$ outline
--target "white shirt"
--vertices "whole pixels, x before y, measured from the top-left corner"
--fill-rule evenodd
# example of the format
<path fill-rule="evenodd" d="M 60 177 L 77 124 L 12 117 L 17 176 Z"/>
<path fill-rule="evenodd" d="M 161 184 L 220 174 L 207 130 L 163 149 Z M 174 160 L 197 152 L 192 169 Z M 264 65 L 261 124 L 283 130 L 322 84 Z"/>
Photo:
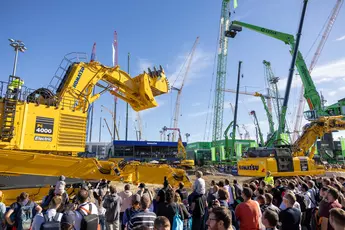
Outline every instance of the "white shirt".
<path fill-rule="evenodd" d="M 82 212 L 86 215 L 89 214 L 84 211 L 85 210 L 80 209 L 79 211 L 76 211 L 76 215 L 75 230 L 80 230 L 81 224 L 81 220 L 82 222 L 83 216 L 79 213 L 80 211 Z M 93 205 L 92 206 L 92 209 L 91 214 L 95 214 L 98 215 L 98 209 L 96 205 L 94 203 L 90 202 L 86 202 L 86 203 L 81 204 L 78 206 L 78 210 L 81 206 L 82 208 L 87 210 L 90 211 L 89 208 L 89 204 Z"/>
<path fill-rule="evenodd" d="M 197 178 L 195 182 L 193 187 L 194 191 L 198 193 L 199 195 L 204 194 L 205 194 L 206 190 L 205 181 L 203 178 Z"/>
<path fill-rule="evenodd" d="M 224 188 L 228 191 L 229 195 L 229 202 L 230 204 L 234 204 L 234 199 L 231 186 L 229 185 L 225 185 Z"/>
<path fill-rule="evenodd" d="M 36 214 L 33 220 L 32 226 L 32 230 L 40 230 L 41 226 L 45 221 L 44 217 L 42 213 Z M 47 214 L 49 219 L 53 219 L 55 216 L 57 212 L 56 209 L 48 209 L 46 214 Z M 61 221 L 62 215 L 64 214 L 60 213 L 59 214 L 58 221 Z"/>

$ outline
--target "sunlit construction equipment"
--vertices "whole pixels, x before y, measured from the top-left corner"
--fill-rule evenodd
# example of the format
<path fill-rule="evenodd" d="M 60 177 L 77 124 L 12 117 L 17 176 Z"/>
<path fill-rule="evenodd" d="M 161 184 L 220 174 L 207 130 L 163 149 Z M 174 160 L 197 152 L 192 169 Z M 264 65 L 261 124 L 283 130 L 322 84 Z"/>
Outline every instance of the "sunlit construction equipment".
<path fill-rule="evenodd" d="M 71 53 L 65 56 L 59 67 L 48 88 L 41 88 L 34 90 L 15 85 L 17 90 L 13 90 L 13 82 L 21 79 L 17 76 L 10 75 L 8 82 L 1 82 L 0 118 L 1 122 L 0 137 L 0 172 L 9 176 L 0 178 L 1 189 L 8 189 L 14 186 L 20 187 L 41 186 L 55 184 L 57 177 L 64 174 L 68 179 L 67 184 L 71 181 L 96 180 L 103 178 L 114 181 L 119 180 L 131 181 L 135 183 L 142 181 L 149 183 L 161 183 L 166 175 L 170 183 L 177 185 L 181 181 L 191 185 L 184 171 L 171 168 L 167 165 L 155 165 L 126 162 L 118 163 L 118 161 L 98 161 L 93 158 L 78 158 L 78 153 L 85 151 L 87 111 L 91 103 L 98 99 L 103 93 L 108 92 L 127 102 L 136 111 L 140 111 L 158 106 L 154 97 L 168 93 L 169 85 L 163 69 L 143 73 L 132 78 L 118 66 L 114 67 L 107 67 L 95 61 L 86 63 L 87 57 L 84 53 Z M 93 95 L 92 90 L 96 84 L 102 91 Z M 112 89 L 118 88 L 117 93 Z"/>

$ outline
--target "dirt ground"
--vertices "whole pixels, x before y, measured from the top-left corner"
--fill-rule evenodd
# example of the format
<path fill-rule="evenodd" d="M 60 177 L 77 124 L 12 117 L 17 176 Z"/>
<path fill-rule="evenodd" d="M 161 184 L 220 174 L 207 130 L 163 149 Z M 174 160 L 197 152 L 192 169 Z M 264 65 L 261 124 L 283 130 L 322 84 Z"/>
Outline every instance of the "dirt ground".
<path fill-rule="evenodd" d="M 212 180 L 213 180 L 217 182 L 221 180 L 224 181 L 225 179 L 229 179 L 231 183 L 232 183 L 234 179 L 237 179 L 240 184 L 242 184 L 250 181 L 254 179 L 253 177 L 249 177 L 233 176 L 229 174 L 218 174 L 216 175 L 207 175 L 202 177 L 205 179 L 206 184 L 206 188 L 207 190 L 210 186 Z M 147 188 L 151 191 L 155 191 L 160 188 L 162 188 L 162 184 L 146 184 Z M 116 185 L 118 192 L 120 192 L 124 190 L 125 183 L 119 182 L 112 182 L 112 184 Z M 138 186 L 133 184 L 131 184 L 131 190 L 133 193 L 138 191 Z M 196 178 L 195 175 L 190 175 L 189 177 L 192 183 L 194 182 Z M 173 188 L 176 189 L 178 188 Z"/>

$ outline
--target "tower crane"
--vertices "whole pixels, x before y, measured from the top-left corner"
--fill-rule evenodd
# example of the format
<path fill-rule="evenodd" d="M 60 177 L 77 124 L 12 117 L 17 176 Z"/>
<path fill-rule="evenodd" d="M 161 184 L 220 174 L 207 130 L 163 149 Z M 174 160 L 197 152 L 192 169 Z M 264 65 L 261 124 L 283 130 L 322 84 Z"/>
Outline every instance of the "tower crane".
<path fill-rule="evenodd" d="M 212 141 L 214 146 L 216 147 L 217 141 L 222 139 L 223 116 L 224 106 L 224 89 L 226 81 L 227 58 L 228 48 L 228 37 L 225 36 L 225 32 L 230 25 L 230 0 L 223 0 L 222 2 L 220 22 L 219 37 L 219 41 L 217 63 L 217 70 L 216 85 L 214 91 L 215 91 L 214 104 L 213 120 Z"/>
<path fill-rule="evenodd" d="M 267 84 L 268 88 L 268 95 L 270 98 L 268 99 L 267 100 L 268 107 L 271 107 L 268 105 L 273 104 L 273 105 L 276 115 L 278 123 L 279 124 L 280 115 L 281 101 L 279 100 L 280 96 L 279 94 L 278 85 L 279 77 L 275 77 L 271 67 L 271 63 L 265 60 L 263 62 L 265 68 L 264 69 Z M 275 98 L 274 99 L 272 104 L 272 102 L 271 98 Z M 272 107 L 271 109 L 271 115 L 272 113 Z"/>
<path fill-rule="evenodd" d="M 198 43 L 199 37 L 197 37 L 195 41 L 191 51 L 188 57 L 187 58 L 187 64 L 185 73 L 184 73 L 181 85 L 179 88 L 172 86 L 172 89 L 177 91 L 177 95 L 174 112 L 174 116 L 173 121 L 174 119 L 173 126 L 175 128 L 179 127 L 178 126 L 178 119 L 180 115 L 180 103 L 182 91 L 187 77 L 190 69 L 191 64 L 195 51 L 196 47 Z M 175 139 L 175 130 L 172 134 L 172 140 L 174 143 Z"/>
<path fill-rule="evenodd" d="M 311 73 L 315 66 L 320 56 L 326 42 L 332 29 L 340 10 L 343 3 L 343 0 L 337 0 L 335 5 L 331 13 L 326 27 L 323 33 L 322 37 L 314 54 L 313 58 L 309 67 L 309 73 Z M 303 117 L 303 113 L 306 101 L 304 97 L 304 87 L 301 87 L 298 106 L 297 111 L 296 121 L 295 122 L 293 134 L 293 141 L 296 141 L 299 135 L 299 131 L 301 130 L 302 119 Z"/>
<path fill-rule="evenodd" d="M 250 134 L 247 129 L 247 128 L 243 123 L 242 127 L 245 132 L 244 137 L 245 140 L 249 140 L 250 138 Z"/>

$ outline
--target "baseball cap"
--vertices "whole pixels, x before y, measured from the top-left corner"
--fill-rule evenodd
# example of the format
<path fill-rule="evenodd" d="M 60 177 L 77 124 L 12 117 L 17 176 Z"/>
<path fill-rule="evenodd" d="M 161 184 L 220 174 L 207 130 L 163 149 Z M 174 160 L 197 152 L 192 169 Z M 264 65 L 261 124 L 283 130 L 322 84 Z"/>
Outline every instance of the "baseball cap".
<path fill-rule="evenodd" d="M 139 194 L 133 194 L 132 197 L 132 204 L 135 203 L 140 203 L 141 198 Z"/>
<path fill-rule="evenodd" d="M 140 183 L 138 187 L 139 188 L 145 188 L 147 186 L 143 183 Z"/>

